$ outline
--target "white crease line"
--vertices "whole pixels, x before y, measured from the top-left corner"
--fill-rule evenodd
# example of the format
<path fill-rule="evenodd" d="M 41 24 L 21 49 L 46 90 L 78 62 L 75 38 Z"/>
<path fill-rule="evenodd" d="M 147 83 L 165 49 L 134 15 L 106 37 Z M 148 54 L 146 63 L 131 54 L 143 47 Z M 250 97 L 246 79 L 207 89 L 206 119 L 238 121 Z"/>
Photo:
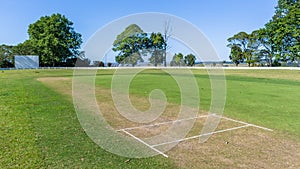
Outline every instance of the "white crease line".
<path fill-rule="evenodd" d="M 235 122 L 243 124 L 248 125 L 249 123 L 237 120 L 226 117 L 222 116 L 221 118 L 223 118 L 223 119 Z M 216 115 L 215 114 L 215 116 L 216 116 Z"/>
<path fill-rule="evenodd" d="M 174 121 L 174 123 L 182 121 L 191 120 L 195 119 L 202 118 L 209 116 L 214 116 L 223 118 L 223 119 L 239 123 L 247 125 L 250 125 L 257 128 L 263 129 L 268 131 L 272 131 L 274 130 L 264 127 L 249 123 L 233 119 L 227 117 L 221 116 L 214 114 L 210 114 L 208 115 L 204 115 L 191 118 L 183 119 L 172 121 L 170 121 L 158 123 L 146 125 L 133 127 L 125 128 L 117 130 L 115 131 L 130 130 L 136 129 L 140 128 L 151 127 L 164 124 L 173 123 Z"/>
<path fill-rule="evenodd" d="M 249 126 L 251 126 L 262 129 L 269 131 L 273 131 L 273 130 L 268 128 L 256 125 L 252 124 L 249 124 Z"/>
<path fill-rule="evenodd" d="M 269 131 L 273 131 L 274 130 L 264 127 L 249 123 L 237 120 L 232 119 L 227 117 L 221 116 L 215 115 L 217 114 L 211 114 L 214 116 L 220 117 L 227 120 L 243 124 L 251 126 L 265 130 Z"/>
<path fill-rule="evenodd" d="M 183 121 L 196 119 L 201 118 L 207 117 L 207 115 L 202 115 L 204 116 L 199 116 L 191 118 L 181 119 L 173 121 L 170 121 L 158 123 L 146 125 L 133 127 L 125 128 L 117 130 L 116 131 L 131 130 L 140 128 L 151 127 L 164 124 L 173 123 L 179 122 Z"/>
<path fill-rule="evenodd" d="M 129 135 L 140 142 L 147 146 L 151 149 L 162 155 L 167 158 L 168 158 L 168 155 L 167 155 L 160 151 L 156 149 L 152 146 L 140 139 L 132 134 L 125 130 L 120 130 L 122 131 Z"/>
<path fill-rule="evenodd" d="M 203 134 L 194 136 L 181 139 L 173 141 L 161 143 L 160 144 L 152 145 L 152 147 L 155 147 L 168 144 L 176 143 L 188 140 L 197 138 L 208 135 L 219 133 L 229 131 L 238 129 L 248 127 L 252 125 L 250 124 L 246 124 L 246 125 L 235 127 L 227 129 L 217 131 Z"/>

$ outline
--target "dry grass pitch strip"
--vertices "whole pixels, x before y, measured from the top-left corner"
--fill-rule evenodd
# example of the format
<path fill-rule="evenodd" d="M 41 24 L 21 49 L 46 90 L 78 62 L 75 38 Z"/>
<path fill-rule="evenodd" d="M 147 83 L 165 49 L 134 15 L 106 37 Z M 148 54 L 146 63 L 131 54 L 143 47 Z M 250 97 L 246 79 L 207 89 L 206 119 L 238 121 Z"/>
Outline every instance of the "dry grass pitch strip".
<path fill-rule="evenodd" d="M 120 130 L 122 131 L 135 139 L 139 141 L 150 148 L 151 149 L 157 152 L 167 158 L 168 158 L 168 155 L 167 155 L 160 151 L 154 148 L 154 146 L 152 146 L 147 143 L 139 138 L 135 136 L 129 132 L 125 130 Z"/>
<path fill-rule="evenodd" d="M 233 119 L 227 117 L 221 116 L 215 114 L 211 114 L 209 115 L 202 115 L 197 117 L 191 118 L 182 119 L 171 121 L 162 122 L 153 124 L 139 126 L 126 128 L 120 129 L 115 131 L 122 132 L 123 132 L 140 142 L 148 147 L 153 150 L 167 158 L 168 158 L 168 155 L 167 155 L 154 147 L 156 147 L 165 145 L 169 144 L 178 143 L 184 141 L 190 140 L 191 139 L 195 139 L 204 136 L 220 133 L 224 133 L 223 132 L 235 130 L 247 127 L 253 127 L 261 129 L 268 131 L 273 131 L 273 130 L 268 128 L 249 123 Z M 160 144 L 151 145 L 147 143 L 140 138 L 139 138 L 128 131 L 128 130 L 141 129 L 139 128 L 152 127 L 167 124 L 196 119 L 208 117 L 209 116 L 214 116 L 219 117 L 222 119 L 238 123 L 243 124 L 242 126 L 239 126 L 221 130 L 216 131 L 202 134 L 184 138 L 182 139 L 167 142 L 159 143 Z"/>
<path fill-rule="evenodd" d="M 207 117 L 207 115 L 203 115 L 201 116 L 190 118 L 182 119 L 171 121 L 169 121 L 157 123 L 146 125 L 141 126 L 131 127 L 126 128 L 117 130 L 117 131 L 130 130 L 142 128 L 149 127 L 151 127 L 165 124 L 174 123 L 184 121 L 196 119 L 201 118 Z"/>
<path fill-rule="evenodd" d="M 251 125 L 242 125 L 244 126 L 235 127 L 227 129 L 217 131 L 203 134 L 189 137 L 173 141 L 162 143 L 154 145 L 151 146 L 155 147 L 165 145 L 175 143 L 184 141 L 197 138 L 208 135 L 219 133 L 227 131 L 235 130 L 238 129 L 250 126 Z"/>

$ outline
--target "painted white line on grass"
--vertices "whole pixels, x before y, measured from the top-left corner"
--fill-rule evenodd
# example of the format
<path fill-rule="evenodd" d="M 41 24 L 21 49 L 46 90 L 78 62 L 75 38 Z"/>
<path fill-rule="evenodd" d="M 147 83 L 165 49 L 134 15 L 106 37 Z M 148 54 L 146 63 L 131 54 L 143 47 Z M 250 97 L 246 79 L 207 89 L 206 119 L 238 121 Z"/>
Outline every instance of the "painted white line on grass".
<path fill-rule="evenodd" d="M 220 133 L 224 132 L 238 129 L 248 127 L 252 125 L 250 124 L 246 124 L 246 125 L 235 127 L 227 129 L 217 131 L 203 134 L 189 137 L 177 140 L 166 142 L 158 144 L 152 145 L 152 147 L 155 147 L 168 144 L 176 143 L 192 139 L 198 138 L 204 136 L 213 134 Z"/>
<path fill-rule="evenodd" d="M 131 130 L 135 129 L 148 127 L 152 127 L 164 124 L 174 123 L 184 121 L 196 119 L 201 118 L 207 117 L 207 115 L 201 115 L 203 116 L 199 116 L 190 118 L 182 119 L 171 121 L 162 122 L 153 124 L 138 126 L 134 127 L 130 127 L 117 130 L 116 131 Z"/>
<path fill-rule="evenodd" d="M 152 146 L 145 142 L 139 138 L 135 136 L 129 132 L 125 130 L 120 130 L 132 137 L 145 145 L 151 149 L 162 155 L 167 158 L 168 158 L 168 155 L 167 155 L 160 151 L 156 149 Z"/>
<path fill-rule="evenodd" d="M 193 118 L 189 118 L 172 121 L 170 121 L 158 123 L 146 125 L 134 127 L 132 127 L 116 130 L 117 131 L 121 131 L 129 135 L 147 146 L 153 150 L 164 156 L 168 158 L 168 156 L 162 152 L 154 148 L 155 147 L 164 145 L 169 144 L 176 143 L 192 139 L 198 138 L 203 136 L 210 135 L 218 133 L 220 133 L 228 131 L 235 130 L 247 127 L 254 127 L 269 131 L 273 131 L 273 130 L 268 128 L 245 122 L 237 120 L 222 116 L 221 117 L 221 118 L 226 120 L 231 121 L 245 125 L 241 126 L 226 129 L 212 132 L 194 136 L 189 137 L 177 140 L 171 141 L 153 145 L 151 145 L 145 142 L 139 138 L 135 136 L 126 130 L 130 130 L 147 127 L 151 127 L 159 125 L 177 122 L 202 118 L 209 116 L 214 116 L 219 117 L 221 116 L 219 116 L 215 114 L 209 114 L 211 115 L 206 115 L 198 116 Z"/>
<path fill-rule="evenodd" d="M 269 131 L 273 131 L 274 130 L 261 126 L 260 126 L 253 124 L 241 121 L 233 119 L 227 117 L 221 116 L 222 119 L 223 117 L 223 119 L 235 122 L 243 124 L 252 126 L 258 128 Z M 211 114 L 214 116 L 218 116 L 219 115 Z"/>
<path fill-rule="evenodd" d="M 132 127 L 125 128 L 117 130 L 115 131 L 130 130 L 136 129 L 140 128 L 151 127 L 159 125 L 173 123 L 174 121 L 174 123 L 183 121 L 196 119 L 201 118 L 203 118 L 209 116 L 214 116 L 221 117 L 221 118 L 226 120 L 235 122 L 247 125 L 250 125 L 257 128 L 263 129 L 268 131 L 272 131 L 274 130 L 261 126 L 260 126 L 253 124 L 237 120 L 223 116 L 219 116 L 215 114 L 211 114 L 209 115 L 204 115 L 191 118 L 177 120 L 173 121 L 169 121 L 163 122 L 152 124 L 140 126 Z"/>
<path fill-rule="evenodd" d="M 258 128 L 269 131 L 273 131 L 273 130 L 268 128 L 256 125 L 252 124 L 249 124 L 250 126 Z"/>
<path fill-rule="evenodd" d="M 249 123 L 237 120 L 226 117 L 221 116 L 223 117 L 220 118 L 230 121 L 233 121 L 234 122 L 243 124 L 248 125 Z M 213 115 L 216 116 L 218 115 Z"/>

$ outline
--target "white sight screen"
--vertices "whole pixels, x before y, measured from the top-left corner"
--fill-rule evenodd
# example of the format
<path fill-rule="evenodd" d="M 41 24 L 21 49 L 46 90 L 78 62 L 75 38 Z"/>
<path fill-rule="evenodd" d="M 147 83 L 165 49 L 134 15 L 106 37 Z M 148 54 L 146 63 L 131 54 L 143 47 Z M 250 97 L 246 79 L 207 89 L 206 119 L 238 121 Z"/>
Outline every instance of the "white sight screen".
<path fill-rule="evenodd" d="M 39 57 L 37 56 L 15 56 L 15 68 L 19 69 L 30 68 L 38 68 L 39 66 Z"/>

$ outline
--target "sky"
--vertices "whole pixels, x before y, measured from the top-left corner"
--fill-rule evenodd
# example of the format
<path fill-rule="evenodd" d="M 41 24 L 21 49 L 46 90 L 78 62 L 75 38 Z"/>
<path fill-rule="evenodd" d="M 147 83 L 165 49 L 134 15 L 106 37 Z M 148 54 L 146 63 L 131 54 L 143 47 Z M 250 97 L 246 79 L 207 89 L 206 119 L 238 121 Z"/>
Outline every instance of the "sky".
<path fill-rule="evenodd" d="M 137 13 L 150 12 L 156 12 L 167 13 L 182 18 L 196 26 L 209 40 L 214 47 L 217 53 L 222 60 L 229 60 L 230 49 L 226 47 L 228 38 L 241 31 L 250 33 L 254 30 L 261 28 L 270 20 L 274 13 L 277 0 L 186 0 L 153 0 L 149 1 L 135 0 L 88 0 L 84 1 L 76 0 L 22 0 L 2 0 L 0 14 L 0 44 L 16 45 L 25 41 L 28 37 L 27 31 L 29 24 L 33 23 L 38 20 L 41 16 L 50 15 L 54 13 L 61 13 L 74 23 L 75 30 L 82 35 L 83 47 L 86 43 L 95 32 L 109 23 L 121 17 Z"/>

